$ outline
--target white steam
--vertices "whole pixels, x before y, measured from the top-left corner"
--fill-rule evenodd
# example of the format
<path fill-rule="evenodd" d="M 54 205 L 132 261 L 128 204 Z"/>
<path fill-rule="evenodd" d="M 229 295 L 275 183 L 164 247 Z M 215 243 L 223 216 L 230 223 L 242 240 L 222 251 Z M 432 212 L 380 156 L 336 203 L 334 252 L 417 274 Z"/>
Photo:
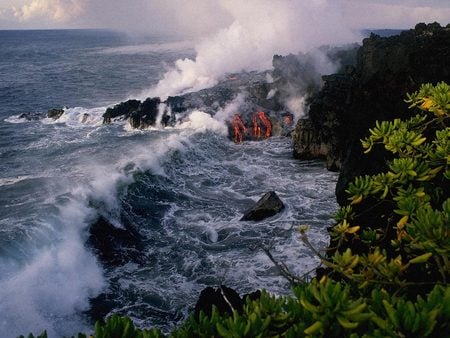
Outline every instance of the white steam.
<path fill-rule="evenodd" d="M 239 113 L 242 108 L 245 107 L 246 103 L 246 94 L 242 93 L 241 93 L 236 96 L 236 98 L 229 103 L 222 109 L 221 109 L 215 114 L 214 118 L 218 121 L 224 124 L 224 123 L 232 118 L 234 114 Z"/>
<path fill-rule="evenodd" d="M 294 116 L 294 121 L 296 121 L 301 118 L 305 117 L 305 109 L 306 107 L 305 102 L 305 98 L 300 96 L 292 96 L 287 99 L 285 103 L 288 109 Z"/>
<path fill-rule="evenodd" d="M 226 73 L 237 72 L 244 70 L 261 70 L 270 68 L 273 55 L 301 51 L 306 52 L 315 47 L 325 44 L 340 44 L 355 41 L 355 34 L 345 25 L 343 20 L 333 6 L 327 1 L 318 1 L 300 2 L 293 0 L 248 0 L 244 2 L 237 0 L 220 0 L 221 7 L 234 19 L 231 24 L 198 44 L 196 48 L 197 55 L 194 60 L 190 59 L 179 60 L 175 63 L 174 68 L 167 72 L 155 88 L 143 93 L 142 97 L 153 96 L 164 97 L 197 90 L 212 86 Z"/>

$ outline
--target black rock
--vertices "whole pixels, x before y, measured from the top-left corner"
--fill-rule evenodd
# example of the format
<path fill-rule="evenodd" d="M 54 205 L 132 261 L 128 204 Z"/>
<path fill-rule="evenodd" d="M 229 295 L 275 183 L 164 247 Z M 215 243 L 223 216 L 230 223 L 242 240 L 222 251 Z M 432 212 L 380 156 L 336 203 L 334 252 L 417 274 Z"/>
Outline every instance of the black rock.
<path fill-rule="evenodd" d="M 240 221 L 247 221 L 251 220 L 254 221 L 259 221 L 272 216 L 278 213 L 285 208 L 283 203 L 275 192 L 272 191 L 267 193 L 250 209 L 246 211 Z"/>
<path fill-rule="evenodd" d="M 240 313 L 243 311 L 243 307 L 247 300 L 253 301 L 259 299 L 261 296 L 261 292 L 257 290 L 249 294 L 246 294 L 242 297 L 234 290 L 221 284 L 218 288 L 208 287 L 203 289 L 196 303 L 194 311 L 194 317 L 199 318 L 200 311 L 204 313 L 208 316 L 211 316 L 213 306 L 216 306 L 220 314 L 227 314 L 231 315 L 234 310 Z"/>
<path fill-rule="evenodd" d="M 47 113 L 47 117 L 56 120 L 60 118 L 64 112 L 64 109 L 49 109 Z"/>
<path fill-rule="evenodd" d="M 381 37 L 374 34 L 363 40 L 363 45 L 357 50 L 357 58 L 355 66 L 345 67 L 337 74 L 321 77 L 325 84 L 320 91 L 309 99 L 308 120 L 299 121 L 293 135 L 295 156 L 302 159 L 325 158 L 329 169 L 341 171 L 335 193 L 340 204 L 347 203 L 346 186 L 356 175 L 375 174 L 383 170 L 386 161 L 385 152 L 374 150 L 367 155 L 363 154 L 360 140 L 369 135 L 368 129 L 374 127 L 376 120 L 392 120 L 396 118 L 407 118 L 413 113 L 404 101 L 407 93 L 419 89 L 421 84 L 426 82 L 435 83 L 441 81 L 450 82 L 450 29 L 441 27 L 438 23 L 428 24 L 418 24 L 414 30 L 405 31 L 398 35 L 387 37 Z"/>
<path fill-rule="evenodd" d="M 129 101 L 122 102 L 118 104 L 111 108 L 111 107 L 107 108 L 104 114 L 103 115 L 104 120 L 103 121 L 104 124 L 110 123 L 113 118 L 121 117 L 124 119 L 128 118 L 133 111 L 136 111 L 139 107 L 141 103 L 139 100 L 127 100 Z"/>
<path fill-rule="evenodd" d="M 156 97 L 157 98 L 148 98 L 143 102 L 139 106 L 137 110 L 133 112 L 130 116 L 130 125 L 134 128 L 140 128 L 142 129 L 151 126 L 155 125 L 158 114 L 158 109 L 161 102 L 160 99 Z"/>
<path fill-rule="evenodd" d="M 96 297 L 89 299 L 90 306 L 89 310 L 83 312 L 88 316 L 90 320 L 94 323 L 98 321 L 102 322 L 105 318 L 114 308 L 117 305 L 114 298 L 111 294 L 103 293 Z"/>
<path fill-rule="evenodd" d="M 143 244 L 141 235 L 134 229 L 130 227 L 118 228 L 113 225 L 101 216 L 95 223 L 90 226 L 89 231 L 89 236 L 87 242 L 88 246 L 90 246 L 98 256 L 102 263 L 108 266 L 115 266 L 124 264 L 130 261 L 137 263 L 139 263 L 145 260 L 143 253 L 142 255 Z"/>
<path fill-rule="evenodd" d="M 185 97 L 181 96 L 169 96 L 165 102 L 170 109 L 174 112 L 178 113 L 185 112 L 187 109 L 185 102 L 186 101 Z"/>

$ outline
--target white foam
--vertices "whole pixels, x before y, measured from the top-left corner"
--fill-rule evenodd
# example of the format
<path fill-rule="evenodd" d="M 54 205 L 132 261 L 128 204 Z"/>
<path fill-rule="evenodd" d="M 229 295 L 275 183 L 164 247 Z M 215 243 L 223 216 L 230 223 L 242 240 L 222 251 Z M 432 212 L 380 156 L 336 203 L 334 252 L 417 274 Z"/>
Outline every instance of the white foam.
<path fill-rule="evenodd" d="M 19 117 L 22 115 L 18 114 L 20 115 L 13 115 L 3 120 L 6 122 L 16 124 L 28 122 L 26 119 L 22 118 Z"/>
<path fill-rule="evenodd" d="M 87 216 L 93 213 L 83 203 L 72 199 L 69 204 L 61 207 L 58 228 L 63 227 L 59 231 L 55 228 L 57 239 L 50 244 L 44 245 L 42 249 L 36 249 L 32 260 L 15 272 L 2 275 L 8 277 L 0 280 L 0 311 L 2 315 L 0 322 L 0 331 L 3 337 L 15 337 L 21 334 L 35 333 L 47 330 L 50 337 L 74 334 L 67 322 L 72 322 L 78 329 L 84 325 L 80 319 L 76 320 L 78 311 L 87 310 L 89 306 L 88 298 L 97 294 L 105 287 L 102 271 L 93 255 L 85 249 L 80 230 L 87 225 Z"/>
<path fill-rule="evenodd" d="M 198 110 L 193 110 L 189 115 L 187 119 L 177 126 L 181 129 L 187 129 L 191 130 L 195 132 L 204 132 L 208 130 L 212 131 L 217 132 L 225 136 L 228 130 L 223 122 L 216 119 L 209 114 L 203 112 Z"/>
<path fill-rule="evenodd" d="M 12 185 L 24 180 L 32 178 L 37 178 L 37 176 L 25 175 L 23 175 L 21 176 L 1 178 L 0 179 L 0 186 L 8 185 Z"/>
<path fill-rule="evenodd" d="M 74 107 L 72 108 L 64 108 L 64 112 L 58 119 L 46 118 L 42 120 L 44 124 L 57 124 L 64 123 L 68 126 L 72 127 L 89 126 L 100 126 L 103 122 L 103 115 L 107 107 L 98 107 L 89 109 L 82 107 Z"/>

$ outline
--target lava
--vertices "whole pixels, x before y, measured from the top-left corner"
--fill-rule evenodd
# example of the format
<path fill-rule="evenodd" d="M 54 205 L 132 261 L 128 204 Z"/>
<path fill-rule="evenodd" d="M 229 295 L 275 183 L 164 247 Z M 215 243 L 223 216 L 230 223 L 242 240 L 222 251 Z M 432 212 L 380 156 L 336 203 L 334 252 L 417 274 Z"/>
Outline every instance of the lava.
<path fill-rule="evenodd" d="M 234 132 L 234 142 L 237 143 L 241 143 L 243 140 L 244 135 L 247 134 L 248 130 L 241 118 L 240 114 L 235 114 L 233 118 L 232 124 Z"/>
<path fill-rule="evenodd" d="M 265 115 L 266 114 L 262 111 L 255 113 L 252 118 L 253 126 L 253 133 L 254 137 L 259 138 L 261 138 L 261 127 L 258 121 L 261 121 L 265 128 L 265 132 L 264 137 L 267 138 L 271 136 L 271 133 L 272 125 L 270 121 Z"/>

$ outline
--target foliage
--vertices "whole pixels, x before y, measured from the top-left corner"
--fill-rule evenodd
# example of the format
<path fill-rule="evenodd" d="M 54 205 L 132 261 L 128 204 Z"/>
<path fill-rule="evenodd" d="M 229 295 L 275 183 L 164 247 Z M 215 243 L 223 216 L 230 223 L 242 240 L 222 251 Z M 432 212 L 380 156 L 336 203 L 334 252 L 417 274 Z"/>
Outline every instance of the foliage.
<path fill-rule="evenodd" d="M 78 335 L 71 338 L 142 338 L 160 338 L 165 336 L 157 329 L 143 330 L 135 327 L 135 326 L 129 317 L 122 317 L 114 314 L 105 321 L 107 322 L 103 323 L 97 322 L 95 325 L 95 335 L 87 335 L 83 333 L 78 333 Z M 47 333 L 43 332 L 42 334 L 35 337 L 38 338 L 47 338 Z M 33 334 L 29 334 L 26 338 L 35 338 Z M 25 338 L 23 335 L 18 338 Z"/>
<path fill-rule="evenodd" d="M 293 296 L 283 297 L 273 296 L 263 290 L 259 299 L 247 302 L 242 312 L 234 311 L 232 315 L 221 314 L 214 307 L 211 315 L 190 316 L 182 325 L 169 335 L 174 338 L 197 337 L 450 337 L 450 264 L 450 129 L 448 125 L 450 114 L 450 88 L 445 82 L 435 85 L 423 85 L 419 91 L 408 96 L 406 102 L 422 113 L 404 121 L 400 120 L 377 122 L 367 138 L 361 141 L 367 153 L 375 147 L 382 147 L 392 155 L 385 172 L 358 177 L 348 187 L 349 203 L 335 213 L 336 225 L 330 229 L 332 244 L 326 258 L 317 252 L 328 271 L 320 280 L 314 279 L 307 283 L 298 284 L 293 287 Z M 113 315 L 105 324 L 96 323 L 94 338 L 119 337 L 164 337 L 159 330 L 143 330 L 135 328 L 130 319 Z M 87 338 L 82 333 L 77 338 Z M 38 338 L 46 338 L 45 332 Z M 300 229 L 303 237 L 306 230 Z"/>
<path fill-rule="evenodd" d="M 370 130 L 370 136 L 361 141 L 367 152 L 380 145 L 395 156 L 388 164 L 388 170 L 377 175 L 357 177 L 348 187 L 349 200 L 350 204 L 340 209 L 335 217 L 338 224 L 330 231 L 337 249 L 325 264 L 347 280 L 359 283 L 361 287 L 370 284 L 381 284 L 393 290 L 402 290 L 414 292 L 422 286 L 422 291 L 428 291 L 433 284 L 447 284 L 450 278 L 450 198 L 449 194 L 450 178 L 450 129 L 448 125 L 450 114 L 450 87 L 444 83 L 440 83 L 435 86 L 429 84 L 423 85 L 419 91 L 408 96 L 407 101 L 411 108 L 418 108 L 422 113 L 404 121 L 400 120 L 377 122 L 375 128 Z"/>
<path fill-rule="evenodd" d="M 215 309 L 210 317 L 203 315 L 197 320 L 193 317 L 189 318 L 182 327 L 172 333 L 171 337 L 271 337 L 275 336 L 288 337 L 311 337 L 315 336 L 330 337 L 369 337 L 369 332 L 373 336 L 403 336 L 430 337 L 448 334 L 450 330 L 450 287 L 436 286 L 425 299 L 419 296 L 413 301 L 391 295 L 382 288 L 374 288 L 369 297 L 356 296 L 349 284 L 333 281 L 325 277 L 320 282 L 314 279 L 310 283 L 296 286 L 292 289 L 296 297 L 277 297 L 264 292 L 259 300 L 248 302 L 242 314 L 234 312 L 232 316 L 220 316 Z"/>

